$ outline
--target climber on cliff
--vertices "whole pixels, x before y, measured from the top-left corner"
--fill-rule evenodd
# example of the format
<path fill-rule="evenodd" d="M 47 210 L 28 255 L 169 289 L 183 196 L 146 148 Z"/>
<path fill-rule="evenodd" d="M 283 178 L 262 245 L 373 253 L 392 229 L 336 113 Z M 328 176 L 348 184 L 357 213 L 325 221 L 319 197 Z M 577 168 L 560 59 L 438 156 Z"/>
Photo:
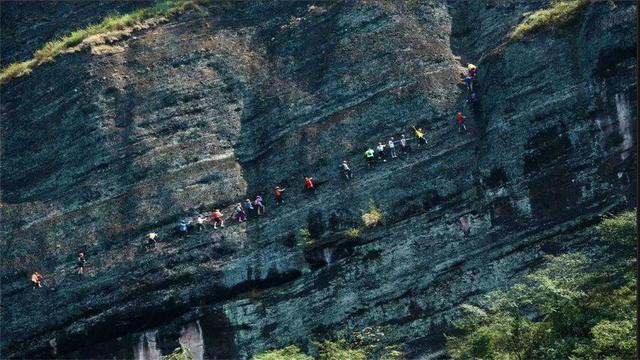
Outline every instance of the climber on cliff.
<path fill-rule="evenodd" d="M 234 215 L 238 221 L 239 223 L 246 222 L 247 220 L 247 216 L 245 211 L 243 208 L 241 203 L 238 203 L 234 209 Z"/>
<path fill-rule="evenodd" d="M 254 210 L 253 204 L 251 200 L 247 198 L 244 202 L 243 205 L 244 208 L 247 213 Z"/>
<path fill-rule="evenodd" d="M 365 154 L 364 155 L 367 162 L 368 167 L 373 167 L 375 159 L 375 154 L 373 149 L 372 148 L 368 148 L 365 152 Z"/>
<path fill-rule="evenodd" d="M 461 112 L 458 112 L 456 116 L 456 120 L 458 125 L 458 129 L 459 133 L 462 133 L 463 129 L 465 132 L 469 132 L 468 131 L 464 123 L 465 118 L 462 114 Z"/>
<path fill-rule="evenodd" d="M 399 139 L 400 145 L 400 149 L 402 154 L 405 155 L 407 154 L 407 143 L 406 138 L 404 134 L 402 134 L 400 140 Z"/>
<path fill-rule="evenodd" d="M 477 76 L 477 67 L 474 65 L 468 62 L 466 66 L 468 71 L 468 76 L 469 76 L 473 79 L 475 79 Z"/>
<path fill-rule="evenodd" d="M 42 284 L 43 276 L 37 271 L 33 273 L 31 277 L 31 281 L 33 286 L 33 289 L 40 288 L 42 287 Z"/>
<path fill-rule="evenodd" d="M 278 185 L 274 189 L 276 205 L 277 204 L 284 204 L 283 193 L 286 189 L 282 188 Z"/>
<path fill-rule="evenodd" d="M 257 215 L 261 215 L 265 213 L 266 209 L 263 199 L 261 195 L 257 195 L 255 201 L 254 199 L 254 204 L 256 208 Z"/>
<path fill-rule="evenodd" d="M 78 255 L 77 264 L 78 272 L 79 274 L 83 274 L 86 261 L 85 256 L 83 252 L 80 252 Z"/>
<path fill-rule="evenodd" d="M 473 90 L 473 78 L 469 75 L 468 75 L 464 77 L 464 81 L 468 91 L 470 94 Z"/>
<path fill-rule="evenodd" d="M 205 217 L 201 214 L 199 214 L 196 218 L 195 222 L 196 224 L 197 231 L 200 232 L 205 229 Z"/>
<path fill-rule="evenodd" d="M 397 156 L 395 148 L 395 142 L 393 137 L 392 136 L 388 142 L 388 145 L 387 145 L 390 151 L 391 158 L 397 158 Z"/>
<path fill-rule="evenodd" d="M 315 194 L 316 189 L 313 182 L 313 178 L 311 177 L 304 177 L 304 183 L 306 191 L 310 193 Z"/>
<path fill-rule="evenodd" d="M 148 244 L 150 245 L 154 245 L 158 242 L 157 241 L 158 234 L 154 232 L 150 232 L 152 233 L 147 234 Z"/>
<path fill-rule="evenodd" d="M 211 218 L 213 222 L 214 229 L 216 229 L 219 227 L 217 226 L 224 227 L 223 213 L 218 209 L 216 209 L 216 210 L 212 212 Z"/>
<path fill-rule="evenodd" d="M 347 180 L 350 180 L 352 177 L 353 176 L 350 168 L 347 162 L 347 160 L 343 160 L 341 164 L 340 163 L 340 167 L 342 170 L 344 175 Z"/>
<path fill-rule="evenodd" d="M 376 146 L 376 150 L 378 157 L 378 159 L 384 161 L 382 162 L 386 162 L 384 148 L 385 150 L 385 146 L 382 142 L 378 142 L 380 143 Z"/>
<path fill-rule="evenodd" d="M 419 148 L 421 144 L 427 145 L 427 139 L 426 141 L 424 130 L 423 132 L 422 128 L 417 128 L 414 126 L 412 126 L 413 130 L 414 130 L 414 134 L 418 143 L 417 147 Z"/>
<path fill-rule="evenodd" d="M 187 236 L 188 230 L 188 225 L 186 221 L 185 220 L 181 220 L 179 223 L 178 228 L 178 235 L 181 236 Z"/>

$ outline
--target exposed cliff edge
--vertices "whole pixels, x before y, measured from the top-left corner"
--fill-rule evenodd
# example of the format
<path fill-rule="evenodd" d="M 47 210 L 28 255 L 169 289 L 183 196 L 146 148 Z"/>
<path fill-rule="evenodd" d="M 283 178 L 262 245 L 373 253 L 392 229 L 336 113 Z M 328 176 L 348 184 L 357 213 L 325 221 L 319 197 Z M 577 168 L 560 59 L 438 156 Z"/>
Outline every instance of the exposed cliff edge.
<path fill-rule="evenodd" d="M 84 51 L 66 55 L 2 86 L 2 357 L 132 358 L 149 351 L 168 353 L 180 342 L 196 341 L 206 359 L 246 358 L 271 346 L 298 343 L 349 326 L 387 325 L 388 342 L 402 344 L 411 357 L 441 355 L 444 334 L 459 305 L 494 288 L 509 285 L 546 255 L 589 246 L 594 237 L 591 226 L 604 213 L 629 208 L 635 203 L 636 65 L 636 8 L 632 2 L 590 4 L 574 22 L 554 31 L 542 30 L 489 56 L 525 13 L 546 5 L 516 1 L 382 2 L 240 2 L 190 11 L 120 42 L 100 56 Z M 179 239 L 171 236 L 177 220 L 196 211 L 225 207 L 259 192 L 267 194 L 269 210 L 264 217 Z M 427 129 L 428 146 L 368 171 L 361 157 L 365 147 L 404 132 L 415 123 Z M 464 60 L 478 64 L 482 112 L 474 117 L 464 104 L 464 87 L 458 83 Z M 373 199 L 385 215 L 383 225 L 364 229 L 359 237 L 347 237 L 346 230 L 361 226 L 360 216 Z M 88 253 L 88 272 L 81 278 L 72 269 L 77 251 Z M 457 110 L 468 114 L 469 135 L 458 135 L 453 127 Z M 274 207 L 271 189 L 278 183 L 288 188 L 286 206 Z M 152 229 L 160 234 L 162 242 L 157 251 L 146 251 L 143 236 Z M 308 173 L 321 183 L 315 196 L 302 193 L 302 177 Z M 356 178 L 347 184 L 340 177 L 338 163 L 349 158 Z M 43 272 L 47 288 L 32 290 L 27 280 L 31 270 Z M 307 228 L 316 242 L 305 246 L 298 233 Z M 465 236 L 458 225 L 461 217 L 470 219 L 470 233 Z M 3 26 L 18 26 L 3 19 Z"/>

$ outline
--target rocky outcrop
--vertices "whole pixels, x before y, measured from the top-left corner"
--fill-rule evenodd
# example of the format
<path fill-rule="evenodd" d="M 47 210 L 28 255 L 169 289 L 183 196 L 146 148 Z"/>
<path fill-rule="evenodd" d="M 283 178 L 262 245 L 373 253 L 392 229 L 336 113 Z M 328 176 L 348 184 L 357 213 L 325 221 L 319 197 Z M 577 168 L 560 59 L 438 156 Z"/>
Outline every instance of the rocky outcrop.
<path fill-rule="evenodd" d="M 595 240 L 591 226 L 602 214 L 634 205 L 636 123 L 635 5 L 628 3 L 594 3 L 566 27 L 537 33 L 492 53 L 523 13 L 544 5 L 505 1 L 363 2 L 253 2 L 212 5 L 188 12 L 126 40 L 114 51 L 99 55 L 83 52 L 65 55 L 2 87 L 2 216 L 3 262 L 2 353 L 3 357 L 140 358 L 166 353 L 183 343 L 207 359 L 247 358 L 270 347 L 305 342 L 348 326 L 385 325 L 388 342 L 402 344 L 411 358 L 442 356 L 444 336 L 459 304 L 512 282 L 541 261 L 543 255 L 587 247 Z M 183 239 L 172 236 L 177 219 L 220 206 L 228 216 L 234 202 L 264 192 L 269 213 L 239 226 L 229 219 L 225 230 L 206 230 Z M 406 155 L 367 169 L 361 156 L 366 146 L 409 132 L 414 123 L 426 128 L 429 144 Z M 479 65 L 481 110 L 474 114 L 467 106 L 459 76 L 465 59 Z M 373 201 L 385 215 L 380 226 L 363 228 L 360 217 Z M 80 250 L 88 254 L 88 272 L 83 277 L 73 273 L 74 255 Z M 454 128 L 454 113 L 464 111 L 471 134 L 459 136 Z M 341 178 L 337 164 L 344 158 L 350 160 L 356 177 L 348 183 Z M 45 275 L 46 289 L 31 290 L 27 276 L 36 269 Z M 276 183 L 286 188 L 286 206 L 275 207 L 271 193 Z M 151 230 L 159 232 L 162 242 L 156 249 L 146 249 L 144 235 Z M 315 195 L 302 192 L 302 176 L 312 175 L 319 186 Z M 301 240 L 299 229 L 308 229 L 313 242 Z M 348 236 L 348 229 L 362 227 L 360 236 Z M 468 235 L 460 229 L 461 218 L 470 224 Z"/>

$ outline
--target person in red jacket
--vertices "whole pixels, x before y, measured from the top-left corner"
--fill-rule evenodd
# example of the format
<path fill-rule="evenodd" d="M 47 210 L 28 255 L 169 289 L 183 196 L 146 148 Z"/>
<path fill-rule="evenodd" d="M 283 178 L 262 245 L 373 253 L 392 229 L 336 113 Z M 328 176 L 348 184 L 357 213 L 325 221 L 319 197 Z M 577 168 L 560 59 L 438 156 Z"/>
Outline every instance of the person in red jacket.
<path fill-rule="evenodd" d="M 463 116 L 461 112 L 458 112 L 456 116 L 456 121 L 457 119 L 459 133 L 463 132 L 462 131 L 463 129 L 466 133 L 468 131 L 464 123 L 465 117 Z"/>
<path fill-rule="evenodd" d="M 286 189 L 282 188 L 278 185 L 277 185 L 274 190 L 275 196 L 276 204 L 284 204 L 283 193 Z"/>
<path fill-rule="evenodd" d="M 216 209 L 213 213 L 212 211 L 211 220 L 212 220 L 214 225 L 214 229 L 217 229 L 219 224 L 220 227 L 224 227 L 224 223 L 223 214 L 219 209 Z"/>
<path fill-rule="evenodd" d="M 305 177 L 304 179 L 305 187 L 308 192 L 315 193 L 315 189 L 313 181 L 313 178 L 309 177 Z"/>

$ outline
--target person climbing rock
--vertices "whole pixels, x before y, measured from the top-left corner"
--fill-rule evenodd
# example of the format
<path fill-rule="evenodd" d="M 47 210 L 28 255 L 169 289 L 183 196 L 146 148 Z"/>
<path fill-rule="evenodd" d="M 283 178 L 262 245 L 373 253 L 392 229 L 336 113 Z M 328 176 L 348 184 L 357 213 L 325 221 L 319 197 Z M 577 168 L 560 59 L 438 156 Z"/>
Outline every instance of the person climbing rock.
<path fill-rule="evenodd" d="M 427 139 L 426 141 L 424 130 L 423 132 L 422 128 L 417 128 L 414 126 L 413 125 L 414 134 L 418 143 L 417 147 L 419 148 L 421 144 L 427 145 Z"/>
<path fill-rule="evenodd" d="M 275 187 L 274 191 L 276 204 L 284 204 L 283 193 L 286 189 L 282 188 L 279 185 Z"/>
<path fill-rule="evenodd" d="M 234 215 L 238 221 L 239 223 L 246 222 L 247 220 L 247 216 L 245 211 L 241 203 L 238 203 L 235 208 L 234 211 Z"/>
<path fill-rule="evenodd" d="M 341 168 L 346 179 L 349 180 L 352 178 L 352 173 L 350 168 L 347 162 L 347 160 L 343 160 L 341 164 L 340 163 L 340 168 Z"/>
<path fill-rule="evenodd" d="M 33 289 L 40 288 L 42 287 L 43 276 L 38 272 L 37 271 L 33 273 L 31 277 L 31 281 L 33 286 Z"/>
<path fill-rule="evenodd" d="M 388 142 L 388 147 L 390 151 L 391 158 L 397 158 L 397 156 L 395 148 L 395 142 L 393 137 L 391 137 L 391 138 Z"/>
<path fill-rule="evenodd" d="M 402 134 L 399 143 L 400 141 L 400 149 L 402 154 L 405 155 L 407 154 L 407 149 L 408 151 L 406 138 L 404 134 Z"/>
<path fill-rule="evenodd" d="M 78 272 L 79 274 L 83 274 L 86 261 L 85 256 L 83 252 L 80 252 L 78 255 L 77 264 Z"/>
<path fill-rule="evenodd" d="M 243 207 L 246 213 L 252 212 L 254 209 L 252 201 L 250 199 L 246 199 L 243 203 Z"/>
<path fill-rule="evenodd" d="M 465 235 L 469 235 L 470 231 L 470 221 L 469 216 L 466 215 L 459 218 L 460 224 L 460 226 L 464 234 Z"/>
<path fill-rule="evenodd" d="M 152 233 L 147 234 L 148 244 L 150 245 L 154 245 L 158 242 L 157 241 L 158 234 L 154 232 L 150 232 Z"/>
<path fill-rule="evenodd" d="M 468 91 L 470 94 L 473 90 L 473 78 L 469 75 L 468 75 L 464 77 L 464 81 Z"/>
<path fill-rule="evenodd" d="M 196 224 L 197 231 L 200 232 L 205 229 L 205 217 L 201 214 L 199 214 L 196 218 L 195 222 Z"/>
<path fill-rule="evenodd" d="M 378 154 L 378 159 L 384 161 L 382 162 L 386 162 L 384 148 L 385 150 L 385 145 L 381 142 L 380 141 L 376 148 L 377 156 Z"/>
<path fill-rule="evenodd" d="M 375 158 L 375 154 L 373 149 L 369 148 L 369 149 L 365 151 L 365 158 L 369 167 L 373 167 L 374 165 Z"/>
<path fill-rule="evenodd" d="M 263 199 L 261 195 L 257 195 L 255 201 L 254 199 L 254 204 L 256 208 L 257 215 L 261 215 L 265 213 L 266 209 Z"/>
<path fill-rule="evenodd" d="M 470 63 L 467 63 L 468 76 L 472 78 L 473 79 L 475 79 L 477 75 L 477 67 L 474 65 Z"/>
<path fill-rule="evenodd" d="M 304 183 L 306 191 L 311 193 L 315 193 L 315 187 L 313 182 L 313 178 L 309 177 L 304 177 Z"/>
<path fill-rule="evenodd" d="M 218 209 L 216 209 L 216 210 L 212 212 L 211 218 L 213 222 L 214 229 L 216 229 L 219 227 L 217 226 L 224 227 L 223 213 Z"/>
<path fill-rule="evenodd" d="M 186 221 L 185 220 L 181 220 L 178 226 L 178 235 L 182 237 L 183 236 L 187 236 L 188 230 L 188 225 Z"/>
<path fill-rule="evenodd" d="M 456 116 L 456 120 L 458 125 L 458 130 L 461 134 L 463 129 L 466 133 L 467 131 L 467 129 L 464 123 L 465 118 L 462 114 L 461 112 L 458 112 Z"/>

